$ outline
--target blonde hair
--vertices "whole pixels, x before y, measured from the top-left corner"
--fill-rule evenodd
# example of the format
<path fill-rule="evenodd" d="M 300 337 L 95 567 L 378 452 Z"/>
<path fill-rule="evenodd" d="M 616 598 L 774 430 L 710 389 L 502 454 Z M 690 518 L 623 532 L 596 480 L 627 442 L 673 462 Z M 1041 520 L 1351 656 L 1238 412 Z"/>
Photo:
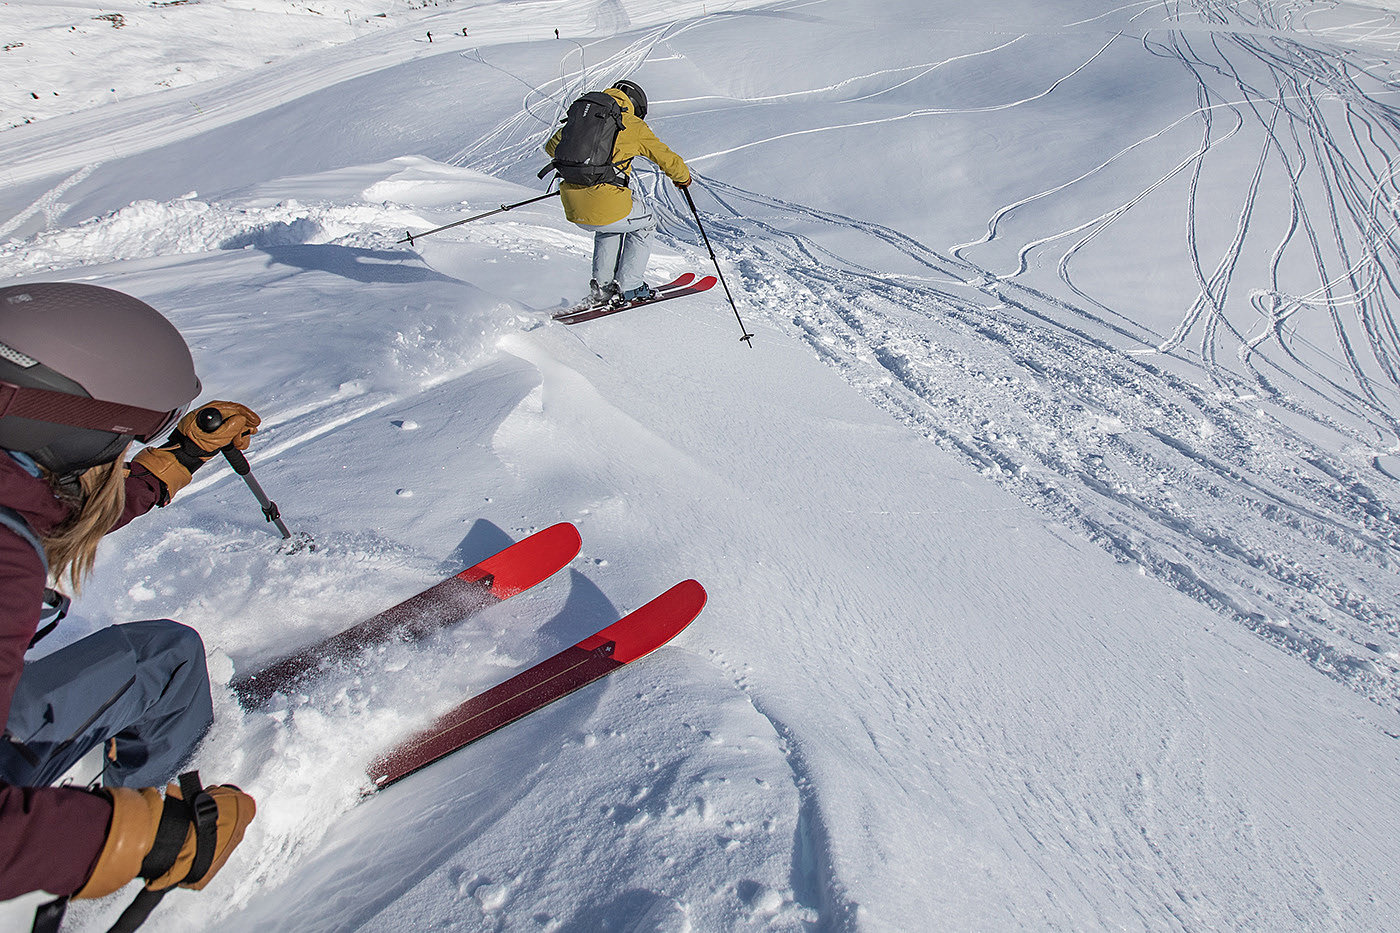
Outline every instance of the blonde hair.
<path fill-rule="evenodd" d="M 50 568 L 50 575 L 56 585 L 66 575 L 74 593 L 80 592 L 83 580 L 90 574 L 95 562 L 98 544 L 121 518 L 126 506 L 126 484 L 125 449 L 114 461 L 85 470 L 79 475 L 80 497 L 75 502 L 68 496 L 59 495 L 75 507 L 70 517 L 42 540 Z"/>

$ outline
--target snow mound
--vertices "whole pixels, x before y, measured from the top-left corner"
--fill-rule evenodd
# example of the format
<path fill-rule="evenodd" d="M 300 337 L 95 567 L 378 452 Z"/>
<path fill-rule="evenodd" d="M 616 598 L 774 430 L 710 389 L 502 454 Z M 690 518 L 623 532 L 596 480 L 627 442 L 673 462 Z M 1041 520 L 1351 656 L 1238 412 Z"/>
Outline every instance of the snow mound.
<path fill-rule="evenodd" d="M 384 222 L 384 211 L 366 206 L 304 205 L 292 199 L 267 208 L 205 201 L 193 194 L 167 202 L 142 200 L 102 217 L 67 228 L 39 233 L 31 238 L 0 243 L 0 275 L 17 276 L 101 263 L 193 254 L 221 250 L 351 242 Z"/>

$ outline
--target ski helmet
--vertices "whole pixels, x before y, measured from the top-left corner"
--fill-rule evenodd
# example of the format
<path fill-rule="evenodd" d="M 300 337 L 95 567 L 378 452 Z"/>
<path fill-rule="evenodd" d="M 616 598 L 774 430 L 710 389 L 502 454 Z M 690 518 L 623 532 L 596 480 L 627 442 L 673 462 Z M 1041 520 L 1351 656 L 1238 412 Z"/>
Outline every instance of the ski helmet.
<path fill-rule="evenodd" d="M 82 283 L 38 283 L 0 288 L 0 448 L 26 453 L 52 472 L 63 476 L 115 460 L 131 440 L 149 441 L 173 426 L 201 389 L 188 346 L 173 324 L 148 304 L 118 291 Z"/>
<path fill-rule="evenodd" d="M 640 119 L 645 119 L 648 109 L 646 95 L 642 88 L 636 83 L 630 80 L 622 80 L 613 85 L 613 89 L 621 90 L 627 95 L 632 104 L 634 114 Z"/>

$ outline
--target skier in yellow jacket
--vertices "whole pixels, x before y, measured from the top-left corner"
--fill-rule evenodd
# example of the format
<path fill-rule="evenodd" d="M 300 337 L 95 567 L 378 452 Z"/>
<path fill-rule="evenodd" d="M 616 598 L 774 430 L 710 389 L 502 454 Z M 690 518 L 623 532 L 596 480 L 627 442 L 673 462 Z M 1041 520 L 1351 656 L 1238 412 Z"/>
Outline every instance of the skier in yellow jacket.
<path fill-rule="evenodd" d="M 559 186 L 566 219 L 595 234 L 591 294 L 593 300 L 634 300 L 650 298 L 653 290 L 643 281 L 657 220 L 639 190 L 608 183 L 585 186 L 564 182 Z M 604 92 L 616 100 L 622 111 L 622 127 L 616 134 L 612 157 L 625 177 L 630 179 L 633 158 L 640 156 L 654 162 L 681 189 L 690 185 L 692 176 L 685 162 L 659 139 L 644 121 L 648 104 L 642 88 L 631 80 L 623 80 Z M 553 157 L 564 132 L 561 128 L 545 145 L 546 152 Z"/>

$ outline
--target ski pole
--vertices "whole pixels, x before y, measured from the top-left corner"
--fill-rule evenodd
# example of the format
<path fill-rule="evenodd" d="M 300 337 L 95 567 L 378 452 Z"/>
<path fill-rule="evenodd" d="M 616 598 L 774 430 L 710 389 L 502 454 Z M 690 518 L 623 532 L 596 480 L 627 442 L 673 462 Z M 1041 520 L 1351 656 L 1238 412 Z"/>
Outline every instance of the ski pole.
<path fill-rule="evenodd" d="M 739 339 L 751 348 L 753 335 L 747 331 L 721 270 L 714 250 L 711 245 L 687 185 L 681 189 L 692 212 L 715 267 L 720 282 L 724 288 L 725 293 L 740 325 L 742 335 Z"/>
<path fill-rule="evenodd" d="M 292 539 L 292 534 L 282 520 L 278 506 L 268 498 L 261 486 L 252 474 L 250 466 L 243 452 L 230 443 L 222 449 L 222 453 L 235 472 L 241 476 L 254 494 L 261 506 L 267 521 L 274 523 L 284 539 Z M 211 406 L 198 411 L 196 423 L 202 431 L 211 432 L 218 429 L 224 420 L 222 414 L 215 408 Z"/>
<path fill-rule="evenodd" d="M 406 236 L 395 243 L 406 243 L 413 245 L 416 239 L 421 238 L 465 224 L 559 195 L 560 191 L 556 190 L 549 193 L 508 205 L 501 205 L 496 209 L 432 229 L 416 235 L 406 231 Z"/>

